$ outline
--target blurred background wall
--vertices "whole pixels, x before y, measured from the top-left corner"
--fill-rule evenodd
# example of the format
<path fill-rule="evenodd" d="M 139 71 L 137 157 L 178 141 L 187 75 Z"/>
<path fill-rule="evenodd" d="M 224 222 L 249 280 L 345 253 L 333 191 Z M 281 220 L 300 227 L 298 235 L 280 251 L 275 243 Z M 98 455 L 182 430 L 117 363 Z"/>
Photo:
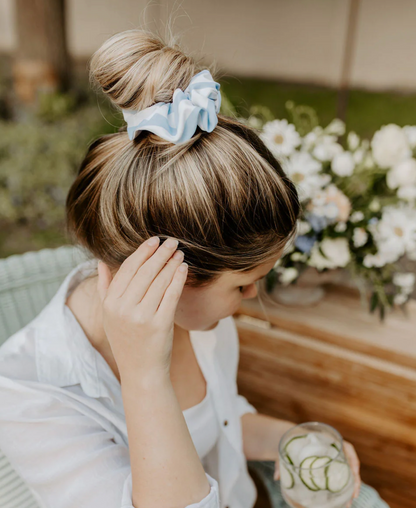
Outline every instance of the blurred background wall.
<path fill-rule="evenodd" d="M 345 56 L 350 0 L 181 0 L 180 15 L 175 24 L 178 30 L 184 29 L 183 41 L 190 51 L 202 50 L 208 60 L 216 60 L 221 68 L 235 75 L 276 79 L 338 87 L 341 81 L 343 57 Z M 360 0 L 359 5 L 350 74 L 350 86 L 375 90 L 414 90 L 416 86 L 415 41 L 416 2 L 412 0 Z M 172 0 L 160 0 L 150 3 L 146 0 L 67 0 L 67 39 L 70 56 L 75 61 L 85 61 L 99 45 L 114 32 L 136 27 L 141 21 L 145 7 L 148 28 L 163 27 L 168 15 L 179 4 Z M 0 0 L 0 53 L 13 53 L 17 47 L 14 0 Z"/>

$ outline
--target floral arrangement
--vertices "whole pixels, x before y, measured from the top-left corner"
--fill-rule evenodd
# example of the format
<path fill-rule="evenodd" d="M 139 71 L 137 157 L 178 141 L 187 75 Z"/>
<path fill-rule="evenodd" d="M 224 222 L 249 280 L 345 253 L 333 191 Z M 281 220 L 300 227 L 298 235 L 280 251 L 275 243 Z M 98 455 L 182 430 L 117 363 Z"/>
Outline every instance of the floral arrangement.
<path fill-rule="evenodd" d="M 293 118 L 292 123 L 285 119 L 273 119 L 266 108 L 253 107 L 249 118 L 241 119 L 259 130 L 259 135 L 297 186 L 302 205 L 302 214 L 298 226 L 297 237 L 274 267 L 275 281 L 284 285 L 295 284 L 302 272 L 308 267 L 314 267 L 319 271 L 347 268 L 359 287 L 366 295 L 370 289 L 370 311 L 378 309 L 382 319 L 387 309 L 397 305 L 403 308 L 413 290 L 416 276 L 411 272 L 400 272 L 397 263 L 403 256 L 416 261 L 416 126 L 401 127 L 391 124 L 381 127 L 370 140 L 362 139 L 353 131 L 346 133 L 345 124 L 337 118 L 324 128 L 319 125 L 314 111 L 307 107 L 289 103 L 287 107 Z"/>

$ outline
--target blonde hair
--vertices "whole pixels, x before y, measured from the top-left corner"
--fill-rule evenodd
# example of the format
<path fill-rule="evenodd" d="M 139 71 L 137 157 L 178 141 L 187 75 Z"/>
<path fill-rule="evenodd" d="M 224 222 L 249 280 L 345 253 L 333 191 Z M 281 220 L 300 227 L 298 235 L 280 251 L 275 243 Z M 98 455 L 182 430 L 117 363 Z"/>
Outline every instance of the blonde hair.
<path fill-rule="evenodd" d="M 102 136 L 91 143 L 67 197 L 67 231 L 74 241 L 115 271 L 147 238 L 157 235 L 163 240 L 168 237 L 176 238 L 189 266 L 187 285 L 197 287 L 212 283 L 225 271 L 249 271 L 280 254 L 285 244 L 295 233 L 299 207 L 297 192 L 277 161 L 253 129 L 235 119 L 219 114 L 217 127 L 210 133 L 198 129 L 189 141 L 175 145 L 148 131 L 143 131 L 133 140 L 129 139 L 125 127 L 116 133 Z M 186 55 L 176 43 L 166 44 L 161 37 L 141 29 L 133 29 L 114 34 L 95 52 L 90 61 L 90 79 L 93 86 L 98 85 L 117 108 L 141 110 L 161 101 L 171 102 L 175 88 L 185 89 L 194 75 L 208 66 L 198 64 L 194 58 Z M 217 80 L 215 71 L 210 69 L 213 79 Z"/>

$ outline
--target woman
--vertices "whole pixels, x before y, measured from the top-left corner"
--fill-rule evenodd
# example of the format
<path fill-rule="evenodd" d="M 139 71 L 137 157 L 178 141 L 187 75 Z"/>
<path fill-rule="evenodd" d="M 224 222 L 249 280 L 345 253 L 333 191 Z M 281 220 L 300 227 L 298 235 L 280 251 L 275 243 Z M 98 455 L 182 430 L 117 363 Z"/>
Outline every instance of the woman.
<path fill-rule="evenodd" d="M 219 114 L 220 100 L 219 86 L 208 72 L 173 44 L 167 46 L 160 38 L 136 28 L 116 34 L 106 41 L 91 58 L 91 78 L 124 114 L 128 129 L 101 137 L 91 144 L 66 200 L 68 232 L 92 257 L 71 271 L 50 303 L 32 322 L 8 339 L 0 350 L 0 447 L 31 489 L 41 506 L 57 508 L 145 508 L 149 507 L 252 508 L 256 499 L 256 488 L 247 470 L 246 460 L 276 460 L 279 437 L 295 423 L 260 414 L 237 390 L 238 338 L 233 317 L 243 299 L 256 297 L 256 281 L 268 274 L 295 233 L 299 207 L 296 189 L 254 130 L 237 121 Z M 360 490 L 359 462 L 351 443 L 343 443 L 355 475 L 355 498 Z"/>

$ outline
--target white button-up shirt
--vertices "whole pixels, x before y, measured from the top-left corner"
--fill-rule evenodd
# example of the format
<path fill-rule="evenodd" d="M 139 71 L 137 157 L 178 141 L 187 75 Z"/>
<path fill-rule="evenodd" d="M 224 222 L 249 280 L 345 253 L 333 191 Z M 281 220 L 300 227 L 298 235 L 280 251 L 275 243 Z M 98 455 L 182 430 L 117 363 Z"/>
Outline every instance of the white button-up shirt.
<path fill-rule="evenodd" d="M 54 297 L 36 318 L 9 338 L 0 348 L 0 447 L 16 471 L 25 481 L 42 508 L 132 508 L 132 481 L 127 430 L 120 383 L 105 360 L 89 341 L 79 323 L 65 302 L 68 294 L 96 265 L 96 259 L 78 264 L 65 278 Z M 201 460 L 211 488 L 209 494 L 199 502 L 183 508 L 253 508 L 257 495 L 256 487 L 248 472 L 243 450 L 241 417 L 245 412 L 258 412 L 238 391 L 236 382 L 239 354 L 238 334 L 233 316 L 219 321 L 215 329 L 207 331 L 190 331 L 191 342 L 204 377 L 212 389 L 215 411 L 220 431 L 216 446 Z"/>

